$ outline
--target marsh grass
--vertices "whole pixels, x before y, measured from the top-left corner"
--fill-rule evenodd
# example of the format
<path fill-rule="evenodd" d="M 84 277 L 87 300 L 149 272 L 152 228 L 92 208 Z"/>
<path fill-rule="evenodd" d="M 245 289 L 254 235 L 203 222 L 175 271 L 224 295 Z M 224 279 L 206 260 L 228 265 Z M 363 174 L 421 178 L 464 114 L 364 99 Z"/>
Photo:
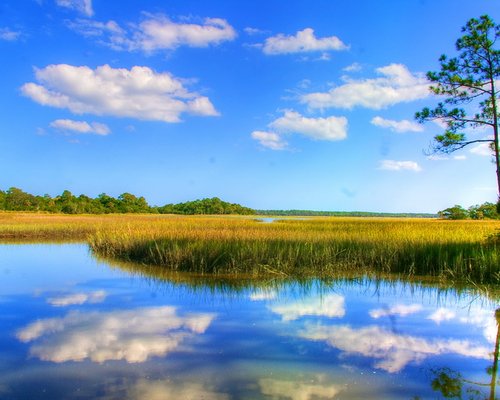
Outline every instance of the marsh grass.
<path fill-rule="evenodd" d="M 434 220 L 330 218 L 303 220 L 284 220 L 266 224 L 246 219 L 233 219 L 197 217 L 172 220 L 163 220 L 147 227 L 140 225 L 101 231 L 91 236 L 90 245 L 96 253 L 104 256 L 151 265 L 158 265 L 176 271 L 188 271 L 203 274 L 241 274 L 253 276 L 312 277 L 328 277 L 334 274 L 354 271 L 361 273 L 376 271 L 414 276 L 429 275 L 455 281 L 468 281 L 480 283 L 500 283 L 500 247 L 498 241 L 488 238 L 494 236 L 500 227 L 499 222 L 485 221 L 467 221 L 457 222 Z"/>
<path fill-rule="evenodd" d="M 243 277 L 293 277 L 297 278 L 318 277 L 328 278 L 337 274 L 381 272 L 412 276 L 432 276 L 453 281 L 500 284 L 500 221 L 449 221 L 429 219 L 364 218 L 324 217 L 305 219 L 281 219 L 271 223 L 258 222 L 252 217 L 126 215 L 57 215 L 18 213 L 0 213 L 0 240 L 74 240 L 87 241 L 96 255 L 157 266 L 173 271 L 187 271 L 199 274 L 238 274 Z"/>

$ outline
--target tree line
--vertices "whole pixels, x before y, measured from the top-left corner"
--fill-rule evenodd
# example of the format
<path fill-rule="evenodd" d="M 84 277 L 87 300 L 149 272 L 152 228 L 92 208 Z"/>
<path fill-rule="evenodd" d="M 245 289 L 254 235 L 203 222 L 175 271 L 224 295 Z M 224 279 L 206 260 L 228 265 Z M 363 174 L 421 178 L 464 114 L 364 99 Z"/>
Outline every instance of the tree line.
<path fill-rule="evenodd" d="M 66 190 L 60 195 L 53 197 L 47 194 L 43 195 L 33 195 L 15 187 L 12 187 L 5 191 L 0 190 L 0 210 L 9 211 L 18 211 L 77 214 L 137 213 L 180 214 L 188 215 L 199 214 L 234 214 L 251 215 L 256 213 L 253 209 L 236 204 L 225 202 L 216 197 L 175 204 L 167 204 L 163 206 L 150 206 L 144 197 L 138 197 L 130 193 L 123 193 L 116 198 L 103 193 L 94 198 L 82 194 L 78 196 L 73 195 L 70 191 Z"/>
<path fill-rule="evenodd" d="M 457 220 L 470 219 L 480 220 L 483 219 L 500 219 L 500 215 L 497 210 L 497 207 L 494 203 L 487 202 L 480 205 L 475 205 L 470 207 L 466 209 L 459 205 L 454 206 L 438 212 L 439 218 Z"/>

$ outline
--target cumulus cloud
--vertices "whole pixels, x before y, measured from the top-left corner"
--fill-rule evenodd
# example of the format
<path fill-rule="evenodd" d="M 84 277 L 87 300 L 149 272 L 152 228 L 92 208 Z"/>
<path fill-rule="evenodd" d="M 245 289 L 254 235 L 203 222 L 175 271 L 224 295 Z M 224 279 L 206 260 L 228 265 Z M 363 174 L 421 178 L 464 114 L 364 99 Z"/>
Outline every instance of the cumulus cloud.
<path fill-rule="evenodd" d="M 375 116 L 371 121 L 372 124 L 383 128 L 387 128 L 395 132 L 401 133 L 406 132 L 419 132 L 423 131 L 423 127 L 419 124 L 412 121 L 406 120 L 397 121 L 383 118 L 379 116 Z"/>
<path fill-rule="evenodd" d="M 297 112 L 290 110 L 285 110 L 284 116 L 277 119 L 268 125 L 271 128 L 281 133 L 295 133 L 304 135 L 317 140 L 327 140 L 331 141 L 342 140 L 347 137 L 347 127 L 348 123 L 347 118 L 343 117 L 309 118 L 303 116 Z"/>
<path fill-rule="evenodd" d="M 373 109 L 381 109 L 402 102 L 408 102 L 427 97 L 430 95 L 429 88 L 429 84 L 426 78 L 423 74 L 412 74 L 405 65 L 399 64 L 392 64 L 376 69 L 376 71 L 381 76 L 376 78 L 356 80 L 348 80 L 343 85 L 335 87 L 327 92 L 319 92 L 306 94 L 301 97 L 301 102 L 306 104 L 311 108 L 336 108 L 351 109 L 358 106 Z"/>
<path fill-rule="evenodd" d="M 251 133 L 251 137 L 259 142 L 261 146 L 274 150 L 282 150 L 287 149 L 288 143 L 281 138 L 281 136 L 276 133 L 272 132 L 262 131 L 254 131 Z"/>
<path fill-rule="evenodd" d="M 345 314 L 345 301 L 344 297 L 336 294 L 332 294 L 326 296 L 308 299 L 301 301 L 288 303 L 281 305 L 274 305 L 269 307 L 272 312 L 280 315 L 283 321 L 292 321 L 304 316 L 316 316 L 334 318 L 342 318 Z"/>
<path fill-rule="evenodd" d="M 159 50 L 172 50 L 181 46 L 196 47 L 207 47 L 211 45 L 217 45 L 225 41 L 230 41 L 236 38 L 236 31 L 226 20 L 219 18 L 205 18 L 201 24 L 172 21 L 168 16 L 161 14 L 145 14 L 145 19 L 138 24 L 129 24 L 127 29 L 121 27 L 114 21 L 102 22 L 87 20 L 79 20 L 69 23 L 70 28 L 88 37 L 94 37 L 101 43 L 107 45 L 116 50 L 153 52 Z"/>
<path fill-rule="evenodd" d="M 31 355 L 45 361 L 60 362 L 89 360 L 100 363 L 110 360 L 125 360 L 130 363 L 144 362 L 149 358 L 155 356 L 163 356 L 177 349 L 185 340 L 204 333 L 215 316 L 211 314 L 195 314 L 183 316 L 179 316 L 176 309 L 171 306 L 142 308 L 133 310 L 115 311 L 102 313 L 96 312 L 87 313 L 79 312 L 72 312 L 61 318 L 42 319 L 30 324 L 17 332 L 17 338 L 23 342 L 37 341 L 30 348 Z"/>
<path fill-rule="evenodd" d="M 111 133 L 109 127 L 105 124 L 95 122 L 89 123 L 85 121 L 76 121 L 68 119 L 59 119 L 50 123 L 50 127 L 61 130 L 66 131 L 71 131 L 79 133 L 94 134 L 105 136 Z"/>
<path fill-rule="evenodd" d="M 252 138 L 259 141 L 262 146 L 275 150 L 282 150 L 287 148 L 287 142 L 283 139 L 283 135 L 290 134 L 299 134 L 317 140 L 324 140 L 331 141 L 342 140 L 347 137 L 347 129 L 348 123 L 347 118 L 334 116 L 323 118 L 308 118 L 293 110 L 285 110 L 284 115 L 268 124 L 270 131 L 255 131 L 251 133 Z"/>
<path fill-rule="evenodd" d="M 140 400 L 144 399 L 153 400 L 176 400 L 180 399 L 187 400 L 195 400 L 199 399 L 210 400 L 226 400 L 230 397 L 226 394 L 213 391 L 207 388 L 207 386 L 200 383 L 189 383 L 177 384 L 172 382 L 160 381 L 153 381 L 142 379 L 137 382 L 129 391 L 129 396 L 126 398 Z"/>
<path fill-rule="evenodd" d="M 134 66 L 130 70 L 123 68 L 115 68 L 105 65 L 92 69 L 86 66 L 75 66 L 64 64 L 58 64 L 35 70 L 35 75 L 38 83 L 25 83 L 21 89 L 23 94 L 40 104 L 53 107 L 67 109 L 76 114 L 88 114 L 135 118 L 143 120 L 150 120 L 168 122 L 179 122 L 181 114 L 185 113 L 204 116 L 216 116 L 218 113 L 208 98 L 188 91 L 183 85 L 181 81 L 167 72 L 158 73 L 147 67 Z"/>
<path fill-rule="evenodd" d="M 298 31 L 295 35 L 289 36 L 282 34 L 277 35 L 266 39 L 262 47 L 263 53 L 271 55 L 297 53 L 320 51 L 336 51 L 349 49 L 338 37 L 334 36 L 321 38 L 317 38 L 314 33 L 314 29 L 307 28 L 301 31 Z"/>
<path fill-rule="evenodd" d="M 380 163 L 379 169 L 393 171 L 408 170 L 412 171 L 417 172 L 421 171 L 422 169 L 419 165 L 419 164 L 413 161 L 406 161 L 386 160 L 382 160 Z"/>
<path fill-rule="evenodd" d="M 448 339 L 428 340 L 408 335 L 402 335 L 374 326 L 357 329 L 352 328 L 346 325 L 336 326 L 328 326 L 317 325 L 313 326 L 307 326 L 300 336 L 306 339 L 323 342 L 348 354 L 358 354 L 378 360 L 374 366 L 391 373 L 399 372 L 410 363 L 419 363 L 429 357 L 444 354 L 454 354 L 473 358 L 490 360 L 490 350 L 484 346 L 474 345 L 469 340 L 458 340 Z"/>
<path fill-rule="evenodd" d="M 22 33 L 18 31 L 14 31 L 8 28 L 0 28 L 0 40 L 11 41 L 15 41 L 20 38 L 21 34 Z"/>
<path fill-rule="evenodd" d="M 80 305 L 86 303 L 99 303 L 103 301 L 106 297 L 106 291 L 94 291 L 96 292 L 84 293 L 75 293 L 57 297 L 54 297 L 47 299 L 47 302 L 52 305 L 58 307 L 73 305 Z"/>
<path fill-rule="evenodd" d="M 405 316 L 416 313 L 422 310 L 422 306 L 419 304 L 405 305 L 401 304 L 399 305 L 395 305 L 389 308 L 385 308 L 370 310 L 369 314 L 372 318 L 377 319 L 382 317 L 391 316 Z"/>
<path fill-rule="evenodd" d="M 92 6 L 92 0 L 56 0 L 56 4 L 59 6 L 75 10 L 89 17 L 93 17 L 94 13 Z"/>
<path fill-rule="evenodd" d="M 343 390 L 343 386 L 332 384 L 327 384 L 296 381 L 297 380 L 291 381 L 265 378 L 258 381 L 261 393 L 272 398 L 282 398 L 294 400 L 333 399 Z"/>

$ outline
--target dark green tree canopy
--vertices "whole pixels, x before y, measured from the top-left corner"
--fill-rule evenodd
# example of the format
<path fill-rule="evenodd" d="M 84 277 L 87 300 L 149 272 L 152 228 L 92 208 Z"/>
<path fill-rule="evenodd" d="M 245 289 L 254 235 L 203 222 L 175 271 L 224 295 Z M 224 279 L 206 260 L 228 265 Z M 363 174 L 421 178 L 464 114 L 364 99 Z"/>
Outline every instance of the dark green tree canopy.
<path fill-rule="evenodd" d="M 449 58 L 445 55 L 440 56 L 440 71 L 427 73 L 427 77 L 432 84 L 431 91 L 436 95 L 445 99 L 432 109 L 427 107 L 416 113 L 415 118 L 421 123 L 437 119 L 446 125 L 445 133 L 436 135 L 433 145 L 432 152 L 450 153 L 475 143 L 486 143 L 490 146 L 497 169 L 498 192 L 500 196 L 500 167 L 498 121 L 498 101 L 500 78 L 500 52 L 498 42 L 500 35 L 500 25 L 495 24 L 489 16 L 483 15 L 479 19 L 471 18 L 462 29 L 463 36 L 456 41 L 456 48 L 459 53 L 457 57 Z M 471 139 L 467 137 L 466 128 L 486 127 L 489 131 L 489 136 Z"/>

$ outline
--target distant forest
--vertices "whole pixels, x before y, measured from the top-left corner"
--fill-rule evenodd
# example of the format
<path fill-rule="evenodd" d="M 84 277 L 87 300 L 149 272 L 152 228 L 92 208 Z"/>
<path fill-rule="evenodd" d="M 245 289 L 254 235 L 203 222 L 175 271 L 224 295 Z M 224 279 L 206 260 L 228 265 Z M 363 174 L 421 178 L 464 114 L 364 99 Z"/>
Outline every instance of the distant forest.
<path fill-rule="evenodd" d="M 82 194 L 78 196 L 73 195 L 70 191 L 66 190 L 60 195 L 55 197 L 48 195 L 38 196 L 27 193 L 18 188 L 12 187 L 6 191 L 0 190 L 0 210 L 11 211 L 20 211 L 77 214 L 139 213 L 176 214 L 192 215 L 197 214 L 228 214 L 251 215 L 256 214 L 255 210 L 236 204 L 229 203 L 216 198 L 205 199 L 176 204 L 167 204 L 163 206 L 150 206 L 144 197 L 138 197 L 129 193 L 124 193 L 115 198 L 104 193 L 92 198 Z"/>
<path fill-rule="evenodd" d="M 349 217 L 397 217 L 426 218 L 435 218 L 439 215 L 428 213 L 384 213 L 372 212 L 350 211 L 346 212 L 338 211 L 323 211 L 301 210 L 256 210 L 256 213 L 260 215 L 279 216 L 326 216 Z"/>

